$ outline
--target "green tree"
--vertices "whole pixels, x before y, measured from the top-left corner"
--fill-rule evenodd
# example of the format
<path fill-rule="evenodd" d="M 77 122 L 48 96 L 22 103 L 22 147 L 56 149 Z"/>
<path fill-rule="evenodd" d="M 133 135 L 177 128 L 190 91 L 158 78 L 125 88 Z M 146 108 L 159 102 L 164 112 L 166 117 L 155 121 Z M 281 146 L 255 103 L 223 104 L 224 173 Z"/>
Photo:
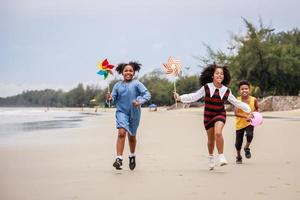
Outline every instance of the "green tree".
<path fill-rule="evenodd" d="M 151 94 L 151 98 L 150 103 L 154 103 L 160 106 L 165 105 L 171 105 L 174 101 L 172 97 L 173 87 L 173 85 L 168 79 L 164 78 L 163 74 L 160 69 L 156 69 L 151 72 L 143 76 L 140 80 L 147 88 L 150 92 Z"/>
<path fill-rule="evenodd" d="M 190 93 L 194 92 L 200 88 L 199 76 L 193 75 L 195 76 L 185 76 L 180 78 L 176 83 L 177 91 L 179 94 Z"/>
<path fill-rule="evenodd" d="M 222 64 L 228 65 L 232 76 L 232 79 L 230 87 L 236 91 L 238 81 L 244 79 L 250 81 L 251 83 L 262 96 L 273 95 L 298 95 L 300 90 L 300 34 L 298 29 L 294 29 L 286 32 L 274 33 L 274 29 L 264 26 L 261 19 L 258 28 L 247 20 L 243 18 L 246 28 L 246 33 L 242 35 L 233 34 L 230 49 L 235 51 L 228 54 L 226 54 L 220 50 L 214 51 L 206 44 L 208 55 L 207 57 L 199 57 L 202 63 L 215 61 Z"/>

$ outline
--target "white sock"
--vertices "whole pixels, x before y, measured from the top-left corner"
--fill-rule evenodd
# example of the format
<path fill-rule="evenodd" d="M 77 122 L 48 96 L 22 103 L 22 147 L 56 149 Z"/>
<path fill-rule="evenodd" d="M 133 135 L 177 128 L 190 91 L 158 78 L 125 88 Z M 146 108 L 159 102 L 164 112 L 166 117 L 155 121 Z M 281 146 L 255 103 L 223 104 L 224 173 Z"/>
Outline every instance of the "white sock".
<path fill-rule="evenodd" d="M 129 157 L 135 157 L 137 155 L 135 153 L 131 153 L 130 152 Z"/>
<path fill-rule="evenodd" d="M 122 155 L 119 155 L 115 158 L 118 158 L 122 160 L 123 160 Z"/>

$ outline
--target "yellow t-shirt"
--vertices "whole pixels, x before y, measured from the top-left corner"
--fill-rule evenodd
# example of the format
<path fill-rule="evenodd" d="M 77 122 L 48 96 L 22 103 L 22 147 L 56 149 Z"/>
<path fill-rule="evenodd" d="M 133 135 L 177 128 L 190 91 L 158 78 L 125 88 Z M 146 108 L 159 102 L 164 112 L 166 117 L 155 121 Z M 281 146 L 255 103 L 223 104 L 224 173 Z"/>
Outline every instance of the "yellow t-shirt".
<path fill-rule="evenodd" d="M 237 115 L 235 119 L 236 123 L 236 130 L 238 130 L 242 129 L 246 127 L 251 124 L 249 122 L 248 123 L 246 118 L 237 117 Z M 252 113 L 255 109 L 255 97 L 251 96 L 250 95 L 250 100 L 249 105 L 251 109 L 251 111 Z M 240 109 L 236 109 L 238 110 L 236 112 L 242 115 L 247 115 L 247 113 Z M 241 97 L 236 98 L 239 100 L 241 100 Z"/>

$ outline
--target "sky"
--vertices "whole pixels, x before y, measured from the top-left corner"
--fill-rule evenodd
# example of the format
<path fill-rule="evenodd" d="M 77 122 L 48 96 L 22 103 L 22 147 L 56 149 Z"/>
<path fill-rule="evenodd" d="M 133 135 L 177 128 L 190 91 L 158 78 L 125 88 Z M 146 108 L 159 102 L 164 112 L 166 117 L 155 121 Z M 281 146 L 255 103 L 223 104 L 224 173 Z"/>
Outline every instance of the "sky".
<path fill-rule="evenodd" d="M 25 90 L 60 89 L 67 91 L 75 87 L 80 83 L 105 87 L 114 77 L 120 78 L 116 73 L 105 81 L 97 75 L 97 62 L 101 61 L 106 58 L 113 64 L 132 61 L 139 61 L 142 65 L 140 76 L 162 66 L 170 56 L 181 60 L 185 74 L 196 74 L 200 73 L 199 61 L 194 56 L 206 56 L 206 49 L 204 43 L 209 45 L 214 49 L 228 51 L 231 34 L 242 34 L 246 31 L 241 17 L 243 17 L 258 26 L 260 17 L 264 24 L 275 29 L 275 32 L 285 31 L 300 27 L 300 0 L 294 0 L 277 1 L 273 0 L 153 0 L 149 1 L 137 0 L 64 0 L 0 0 L 0 98 L 18 94 Z"/>

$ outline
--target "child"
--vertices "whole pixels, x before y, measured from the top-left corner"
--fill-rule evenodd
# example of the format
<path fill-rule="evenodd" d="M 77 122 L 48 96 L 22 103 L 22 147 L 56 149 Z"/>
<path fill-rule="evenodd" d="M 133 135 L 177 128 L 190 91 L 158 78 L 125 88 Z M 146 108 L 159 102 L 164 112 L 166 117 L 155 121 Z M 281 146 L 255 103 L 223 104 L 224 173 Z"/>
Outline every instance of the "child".
<path fill-rule="evenodd" d="M 226 66 L 220 66 L 213 64 L 205 68 L 202 73 L 200 77 L 200 81 L 202 86 L 199 90 L 194 93 L 186 94 L 179 96 L 176 92 L 174 95 L 175 100 L 185 103 L 195 102 L 196 101 L 203 97 L 205 101 L 204 118 L 204 125 L 207 133 L 208 139 L 208 143 L 207 143 L 209 155 L 209 167 L 212 171 L 215 166 L 215 162 L 213 153 L 215 145 L 216 144 L 219 155 L 218 158 L 221 166 L 226 165 L 227 161 L 223 153 L 224 144 L 224 140 L 222 134 L 222 130 L 226 121 L 226 112 L 224 106 L 225 101 L 229 100 L 228 101 L 234 105 L 242 109 L 246 112 L 250 112 L 250 108 L 247 104 L 237 100 L 232 94 L 230 90 L 226 86 L 230 81 L 230 74 Z"/>
<path fill-rule="evenodd" d="M 117 156 L 113 166 L 118 170 L 122 169 L 122 164 L 123 158 L 122 158 L 126 136 L 127 133 L 129 144 L 130 149 L 129 162 L 129 169 L 134 170 L 136 163 L 135 159 L 136 137 L 137 127 L 138 129 L 141 113 L 141 105 L 150 100 L 150 94 L 146 87 L 142 83 L 137 80 L 133 79 L 135 72 L 140 70 L 141 63 L 133 62 L 127 63 L 122 63 L 117 66 L 116 71 L 123 76 L 123 81 L 117 82 L 114 86 L 111 95 L 109 92 L 107 95 L 107 100 L 111 100 L 116 106 L 116 126 L 118 130 L 118 135 L 116 147 Z"/>
<path fill-rule="evenodd" d="M 243 141 L 244 136 L 244 132 L 246 132 L 246 136 L 247 142 L 244 148 L 245 153 L 245 157 L 249 159 L 251 156 L 250 148 L 249 147 L 253 138 L 253 134 L 254 128 L 250 123 L 249 120 L 251 116 L 249 113 L 246 113 L 240 109 L 236 108 L 235 107 L 236 125 L 236 140 L 235 145 L 237 152 L 236 163 L 241 165 L 242 161 L 242 157 L 240 153 Z M 239 83 L 239 89 L 240 97 L 237 98 L 240 100 L 246 103 L 250 106 L 251 110 L 251 112 L 258 111 L 258 103 L 255 97 L 249 95 L 250 93 L 250 84 L 248 81 L 244 80 Z"/>

